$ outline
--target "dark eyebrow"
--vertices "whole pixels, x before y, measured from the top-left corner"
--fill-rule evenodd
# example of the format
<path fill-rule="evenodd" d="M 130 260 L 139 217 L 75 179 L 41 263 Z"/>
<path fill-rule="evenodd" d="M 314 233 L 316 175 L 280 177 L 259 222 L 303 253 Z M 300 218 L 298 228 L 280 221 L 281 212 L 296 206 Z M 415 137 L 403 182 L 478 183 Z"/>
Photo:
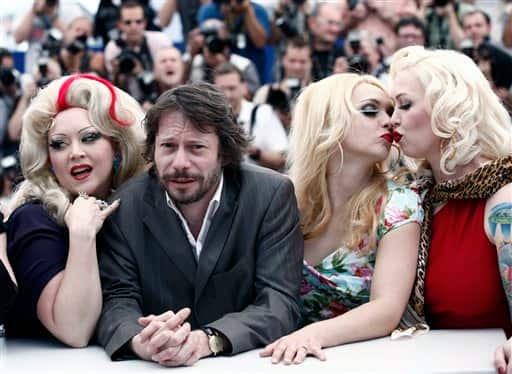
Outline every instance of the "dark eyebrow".
<path fill-rule="evenodd" d="M 90 125 L 88 126 L 83 128 L 78 131 L 78 132 L 80 135 L 83 131 L 84 132 L 89 129 L 92 128 L 97 131 L 99 132 L 100 131 L 93 126 L 94 125 Z"/>

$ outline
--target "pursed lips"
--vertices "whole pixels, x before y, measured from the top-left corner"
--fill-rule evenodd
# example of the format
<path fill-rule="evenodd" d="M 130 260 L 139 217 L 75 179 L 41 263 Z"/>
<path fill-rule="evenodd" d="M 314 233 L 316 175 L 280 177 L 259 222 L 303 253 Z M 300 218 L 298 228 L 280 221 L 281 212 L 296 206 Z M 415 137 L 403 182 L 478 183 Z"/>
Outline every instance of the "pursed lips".
<path fill-rule="evenodd" d="M 392 133 L 391 132 L 387 132 L 383 134 L 380 137 L 387 141 L 387 142 L 391 144 L 392 143 L 394 138 Z"/>

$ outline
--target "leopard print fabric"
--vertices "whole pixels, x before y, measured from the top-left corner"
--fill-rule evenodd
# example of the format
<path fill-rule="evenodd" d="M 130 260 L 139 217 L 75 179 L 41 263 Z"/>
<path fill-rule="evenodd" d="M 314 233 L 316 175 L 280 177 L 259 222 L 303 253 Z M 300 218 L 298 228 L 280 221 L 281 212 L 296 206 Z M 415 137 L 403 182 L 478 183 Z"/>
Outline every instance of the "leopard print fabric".
<path fill-rule="evenodd" d="M 433 186 L 431 181 L 425 182 L 422 188 L 427 189 L 423 203 L 425 215 L 421 230 L 417 270 L 416 278 L 413 292 L 409 301 L 408 309 L 402 318 L 401 325 L 403 327 L 412 326 L 416 323 L 425 323 L 424 304 L 424 287 L 426 266 L 427 262 L 431 236 L 431 224 L 435 205 L 442 202 L 452 199 L 486 199 L 493 195 L 501 188 L 507 184 L 512 183 L 512 156 L 498 159 L 482 166 L 471 173 L 459 179 L 445 182 Z"/>

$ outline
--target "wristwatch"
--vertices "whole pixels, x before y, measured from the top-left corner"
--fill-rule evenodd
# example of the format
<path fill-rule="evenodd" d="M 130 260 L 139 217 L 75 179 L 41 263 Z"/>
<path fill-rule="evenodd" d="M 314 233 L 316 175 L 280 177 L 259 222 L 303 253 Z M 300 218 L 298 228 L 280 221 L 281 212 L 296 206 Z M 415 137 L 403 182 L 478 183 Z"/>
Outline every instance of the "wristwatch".
<path fill-rule="evenodd" d="M 224 339 L 220 334 L 219 332 L 215 330 L 208 327 L 202 328 L 202 330 L 207 334 L 209 347 L 212 352 L 214 356 L 216 356 L 223 352 L 225 348 Z"/>

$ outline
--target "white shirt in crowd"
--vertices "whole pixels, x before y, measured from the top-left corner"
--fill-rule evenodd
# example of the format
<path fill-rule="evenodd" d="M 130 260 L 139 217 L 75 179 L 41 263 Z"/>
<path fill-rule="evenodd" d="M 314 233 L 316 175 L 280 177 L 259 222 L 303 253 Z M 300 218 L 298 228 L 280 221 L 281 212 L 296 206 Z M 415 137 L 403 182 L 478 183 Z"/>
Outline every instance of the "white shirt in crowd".
<path fill-rule="evenodd" d="M 251 114 L 255 104 L 246 100 L 242 100 L 240 112 L 237 121 L 251 137 L 251 143 L 262 150 L 267 151 L 286 152 L 288 148 L 288 139 L 285 131 L 279 119 L 269 104 L 260 104 L 257 110 L 254 125 L 251 132 L 250 125 Z"/>

